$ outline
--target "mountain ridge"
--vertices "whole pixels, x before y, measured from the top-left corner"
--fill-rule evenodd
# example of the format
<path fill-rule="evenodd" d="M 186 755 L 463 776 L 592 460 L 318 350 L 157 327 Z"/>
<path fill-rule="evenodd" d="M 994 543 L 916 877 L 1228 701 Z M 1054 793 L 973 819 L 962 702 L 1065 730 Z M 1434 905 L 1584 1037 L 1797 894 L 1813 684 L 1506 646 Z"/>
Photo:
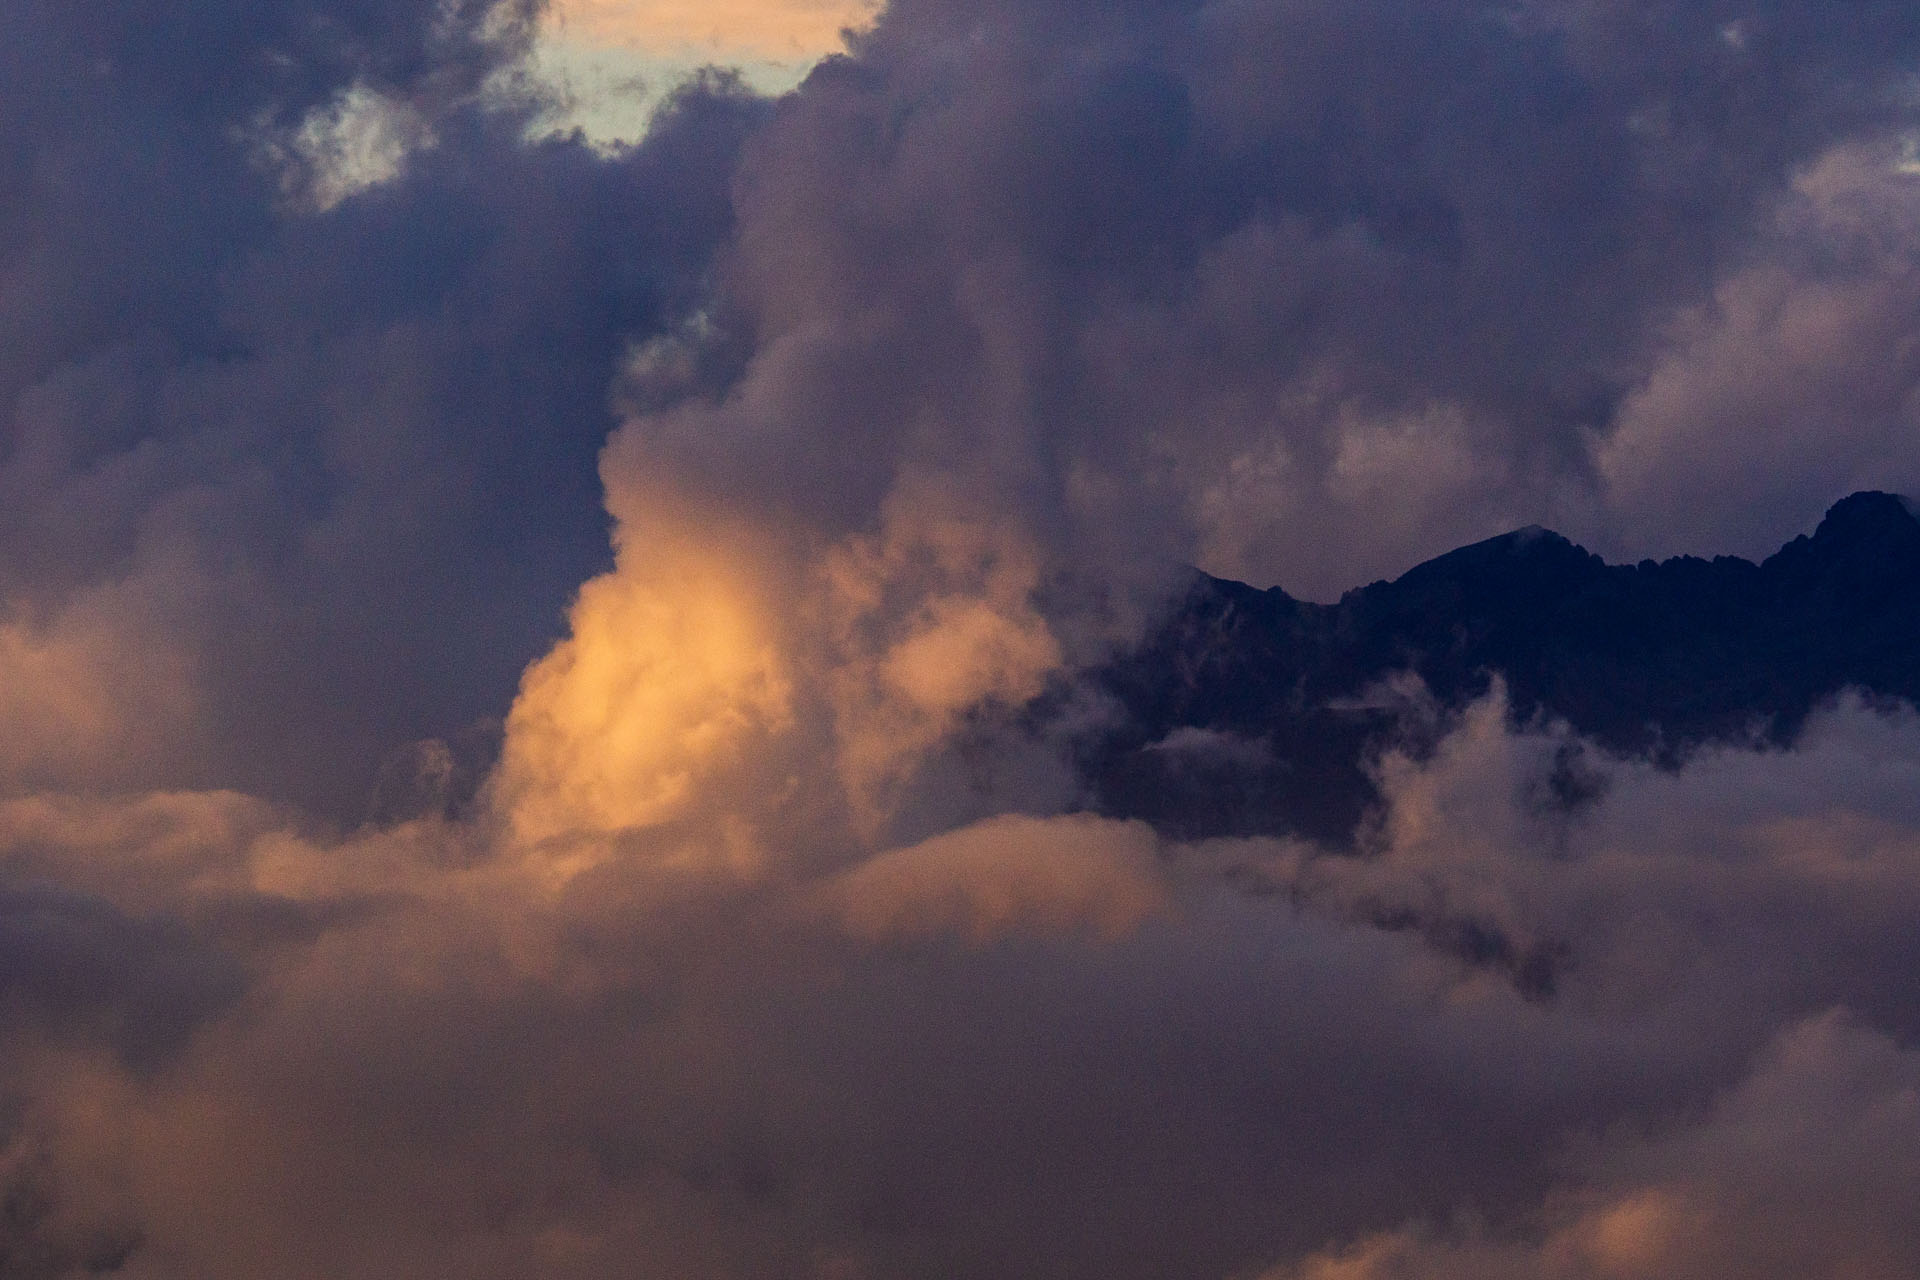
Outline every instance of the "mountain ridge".
<path fill-rule="evenodd" d="M 1458 709 L 1503 679 L 1515 720 L 1558 718 L 1607 751 L 1676 765 L 1701 745 L 1729 740 L 1788 746 L 1816 705 L 1852 687 L 1874 696 L 1920 702 L 1920 507 L 1900 495 L 1864 490 L 1834 503 L 1811 535 L 1799 535 L 1759 563 L 1732 556 L 1611 564 L 1558 534 L 1535 525 L 1470 544 L 1320 605 L 1201 573 L 1143 644 L 1093 675 L 1095 685 L 1125 711 L 1118 726 L 1080 741 L 1076 753 L 1097 811 L 1145 819 L 1185 837 L 1285 832 L 1345 841 L 1377 798 L 1366 766 L 1385 744 L 1418 735 L 1406 708 L 1368 696 L 1396 677 L 1416 676 L 1439 709 Z"/>

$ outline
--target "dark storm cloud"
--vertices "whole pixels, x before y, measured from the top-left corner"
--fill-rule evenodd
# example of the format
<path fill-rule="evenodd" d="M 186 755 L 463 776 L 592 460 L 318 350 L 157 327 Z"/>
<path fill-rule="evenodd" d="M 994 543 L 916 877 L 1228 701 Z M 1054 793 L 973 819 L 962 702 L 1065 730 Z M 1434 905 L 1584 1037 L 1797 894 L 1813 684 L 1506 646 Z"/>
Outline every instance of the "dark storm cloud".
<path fill-rule="evenodd" d="M 0 239 L 1 587 L 18 649 L 67 681 L 107 687 L 106 705 L 77 710 L 41 699 L 12 709 L 22 743 L 5 771 L 13 785 L 235 784 L 358 816 L 385 752 L 501 714 L 520 669 L 556 632 L 567 593 L 606 556 L 593 460 L 608 429 L 606 384 L 624 347 L 694 305 L 707 259 L 729 224 L 726 189 L 733 154 L 759 107 L 721 84 L 683 96 L 646 146 L 608 157 L 562 137 L 528 144 L 525 111 L 480 86 L 522 47 L 527 16 L 518 6 L 359 5 L 10 6 L 0 95 Z M 330 154 L 298 131 L 352 95 L 415 121 L 423 141 L 392 180 L 318 212 L 300 203 Z"/>

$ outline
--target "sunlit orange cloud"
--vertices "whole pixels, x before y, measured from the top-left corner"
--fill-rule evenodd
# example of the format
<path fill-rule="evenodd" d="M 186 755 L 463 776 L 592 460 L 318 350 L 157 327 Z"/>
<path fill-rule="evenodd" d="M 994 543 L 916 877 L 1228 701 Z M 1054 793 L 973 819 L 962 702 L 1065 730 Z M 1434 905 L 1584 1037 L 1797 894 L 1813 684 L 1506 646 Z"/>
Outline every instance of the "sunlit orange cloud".
<path fill-rule="evenodd" d="M 656 825 L 682 813 L 699 798 L 701 784 L 745 753 L 756 736 L 783 728 L 790 717 L 788 676 L 756 583 L 752 549 L 664 503 L 643 525 L 623 526 L 618 569 L 586 583 L 571 614 L 573 636 L 529 669 L 509 719 L 499 789 L 517 835 L 533 842 L 577 831 L 607 831 Z"/>
<path fill-rule="evenodd" d="M 624 46 L 656 54 L 697 51 L 721 61 L 774 61 L 817 58 L 841 49 L 843 30 L 867 25 L 880 9 L 880 0 L 555 0 L 549 18 L 566 37 L 588 43 Z"/>

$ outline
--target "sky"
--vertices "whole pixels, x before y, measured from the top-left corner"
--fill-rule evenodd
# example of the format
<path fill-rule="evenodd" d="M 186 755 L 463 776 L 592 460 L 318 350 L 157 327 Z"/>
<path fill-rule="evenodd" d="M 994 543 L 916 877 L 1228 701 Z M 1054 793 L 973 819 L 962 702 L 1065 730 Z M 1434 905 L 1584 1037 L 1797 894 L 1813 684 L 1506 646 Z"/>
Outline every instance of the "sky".
<path fill-rule="evenodd" d="M 603 147 L 635 142 L 644 136 L 648 122 L 676 87 L 708 66 L 734 70 L 756 91 L 774 95 L 793 89 L 823 57 L 843 52 L 845 32 L 866 29 L 877 15 L 880 0 L 556 0 L 547 7 L 527 67 L 554 101 L 540 127 L 556 131 L 578 129 Z"/>
<path fill-rule="evenodd" d="M 1019 711 L 1045 692 L 1085 727 L 1119 716 L 1080 677 L 1146 634 L 1190 565 L 1322 602 L 1468 541 L 1539 522 L 1610 558 L 1768 553 L 1856 488 L 1920 494 L 1920 10 L 1893 0 L 906 0 L 861 4 L 471 0 L 8 0 L 0 38 L 0 1276 L 509 1278 L 1303 1280 L 1907 1277 L 1920 1272 L 1920 715 L 1852 697 L 1822 709 L 1792 750 L 1705 749 L 1677 769 L 1613 756 L 1488 697 L 1372 763 L 1382 800 L 1354 854 L 1281 838 L 1188 842 L 1090 812 L 1068 746 Z M 1555 966 L 1550 991 L 1446 943 L 1466 929 Z M 1589 772 L 1577 807 L 1542 800 L 1571 760 Z"/>

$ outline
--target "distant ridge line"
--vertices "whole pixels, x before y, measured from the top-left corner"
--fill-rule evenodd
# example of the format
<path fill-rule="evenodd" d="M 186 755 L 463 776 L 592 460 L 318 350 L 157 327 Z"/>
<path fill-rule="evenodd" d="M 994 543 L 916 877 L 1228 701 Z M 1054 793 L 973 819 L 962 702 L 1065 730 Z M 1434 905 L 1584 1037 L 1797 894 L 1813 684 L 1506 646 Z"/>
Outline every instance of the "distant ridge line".
<path fill-rule="evenodd" d="M 1900 495 L 1863 490 L 1833 504 L 1812 534 L 1796 537 L 1759 563 L 1732 556 L 1611 564 L 1558 534 L 1535 525 L 1469 544 L 1323 605 L 1197 572 L 1166 620 L 1133 651 L 1093 675 L 1094 683 L 1124 711 L 1118 726 L 1086 736 L 1076 747 L 1094 809 L 1148 820 L 1184 836 L 1286 832 L 1344 841 L 1377 798 L 1366 765 L 1382 746 L 1415 733 L 1406 711 L 1362 696 L 1394 677 L 1416 676 L 1441 710 L 1459 709 L 1503 679 L 1515 719 L 1561 719 L 1604 750 L 1676 765 L 1705 743 L 1792 744 L 1814 707 L 1849 688 L 1880 698 L 1920 702 L 1920 506 Z"/>

